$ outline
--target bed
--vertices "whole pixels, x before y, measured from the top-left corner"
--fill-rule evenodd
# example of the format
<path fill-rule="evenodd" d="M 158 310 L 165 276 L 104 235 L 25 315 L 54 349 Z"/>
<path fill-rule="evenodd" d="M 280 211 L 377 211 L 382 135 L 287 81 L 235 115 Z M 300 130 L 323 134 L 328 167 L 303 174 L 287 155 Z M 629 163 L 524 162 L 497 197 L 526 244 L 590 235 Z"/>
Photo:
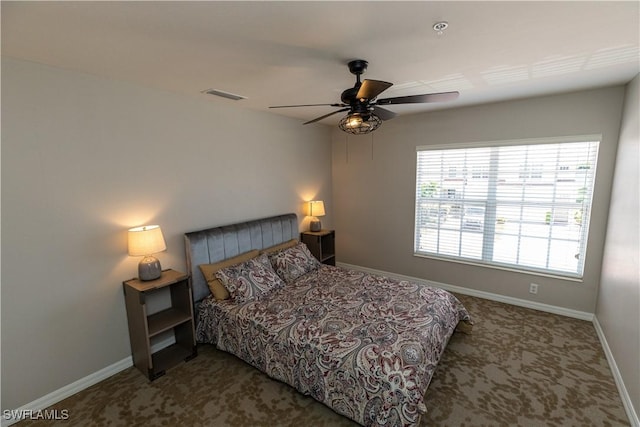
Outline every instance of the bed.
<path fill-rule="evenodd" d="M 472 322 L 468 312 L 455 296 L 443 290 L 421 284 L 320 264 L 297 239 L 299 232 L 296 214 L 287 214 L 258 220 L 193 232 L 185 234 L 186 256 L 191 277 L 196 313 L 196 333 L 198 342 L 214 344 L 221 350 L 232 353 L 275 379 L 286 383 L 330 407 L 335 411 L 365 426 L 416 426 L 425 410 L 424 396 L 445 347 L 458 325 L 469 331 Z M 211 281 L 221 280 L 231 295 L 229 299 L 218 299 L 212 294 Z M 210 278 L 207 268 L 213 265 L 227 265 Z M 250 254 L 254 254 L 238 264 L 233 261 Z"/>

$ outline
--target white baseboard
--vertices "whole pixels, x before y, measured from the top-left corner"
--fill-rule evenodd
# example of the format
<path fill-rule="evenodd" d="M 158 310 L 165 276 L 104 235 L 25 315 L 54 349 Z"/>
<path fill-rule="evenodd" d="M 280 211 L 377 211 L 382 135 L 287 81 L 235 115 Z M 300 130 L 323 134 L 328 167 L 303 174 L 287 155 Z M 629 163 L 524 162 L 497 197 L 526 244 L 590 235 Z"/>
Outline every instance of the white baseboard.
<path fill-rule="evenodd" d="M 130 356 L 124 359 L 76 381 L 46 395 L 17 409 L 16 412 L 21 412 L 28 413 L 28 411 L 37 412 L 49 407 L 63 400 L 68 397 L 81 391 L 132 366 L 132 357 Z M 21 420 L 14 418 L 5 419 L 5 414 L 3 411 L 2 426 L 9 426 Z"/>
<path fill-rule="evenodd" d="M 594 317 L 593 313 L 584 312 L 556 306 L 501 295 L 447 284 L 404 275 L 343 263 L 337 263 L 340 267 L 391 277 L 400 280 L 405 280 L 425 284 L 444 289 L 451 292 L 467 295 L 523 307 L 588 321 L 592 321 Z"/>
<path fill-rule="evenodd" d="M 593 323 L 602 346 L 614 378 L 617 387 L 624 407 L 632 427 L 640 427 L 640 419 L 638 414 L 634 407 L 614 357 L 609 346 L 601 326 L 596 316 L 594 316 Z"/>
<path fill-rule="evenodd" d="M 15 413 L 29 413 L 29 411 L 35 413 L 51 406 L 116 374 L 134 365 L 131 355 L 121 360 L 98 371 L 65 386 L 12 411 Z M 152 352 L 157 351 L 174 343 L 175 339 L 173 336 L 152 346 Z M 6 419 L 3 410 L 1 426 L 3 427 L 13 425 L 21 419 L 12 418 Z"/>

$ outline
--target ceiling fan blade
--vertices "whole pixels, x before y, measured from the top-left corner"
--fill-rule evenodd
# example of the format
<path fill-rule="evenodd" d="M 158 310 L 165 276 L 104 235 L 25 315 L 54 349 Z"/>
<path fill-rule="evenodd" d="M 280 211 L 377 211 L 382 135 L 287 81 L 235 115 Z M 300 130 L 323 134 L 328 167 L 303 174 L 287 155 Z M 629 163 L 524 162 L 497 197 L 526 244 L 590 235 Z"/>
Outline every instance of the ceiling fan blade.
<path fill-rule="evenodd" d="M 350 108 L 344 108 L 339 110 L 338 110 L 319 117 L 315 119 L 303 123 L 303 125 L 314 123 L 332 115 L 342 112 L 350 110 Z"/>
<path fill-rule="evenodd" d="M 391 111 L 374 105 L 373 110 L 374 114 L 378 116 L 382 121 L 390 120 L 397 116 L 397 113 Z"/>
<path fill-rule="evenodd" d="M 438 102 L 451 101 L 457 99 L 460 92 L 454 91 L 452 92 L 447 92 L 427 94 L 405 96 L 381 99 L 377 100 L 375 104 L 379 105 L 401 104 L 418 103 L 423 103 Z"/>
<path fill-rule="evenodd" d="M 358 91 L 356 98 L 359 99 L 365 99 L 370 100 L 375 98 L 381 93 L 394 84 L 388 82 L 376 80 L 372 80 L 366 79 L 362 83 Z"/>
<path fill-rule="evenodd" d="M 347 106 L 345 105 L 347 104 L 342 104 L 334 103 L 332 104 L 311 104 L 291 105 L 271 106 L 267 107 L 270 108 L 287 108 L 300 107 L 321 106 L 343 107 Z"/>

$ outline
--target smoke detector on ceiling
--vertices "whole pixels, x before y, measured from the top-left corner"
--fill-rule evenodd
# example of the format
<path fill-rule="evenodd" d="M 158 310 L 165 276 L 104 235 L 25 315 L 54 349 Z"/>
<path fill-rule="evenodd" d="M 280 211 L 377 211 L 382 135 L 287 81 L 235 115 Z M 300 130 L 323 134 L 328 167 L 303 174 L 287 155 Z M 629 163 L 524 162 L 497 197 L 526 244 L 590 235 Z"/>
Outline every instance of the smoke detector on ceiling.
<path fill-rule="evenodd" d="M 433 28 L 433 30 L 437 32 L 438 35 L 442 35 L 445 29 L 446 30 L 448 27 L 448 22 L 444 21 L 439 21 L 434 24 L 432 28 Z"/>

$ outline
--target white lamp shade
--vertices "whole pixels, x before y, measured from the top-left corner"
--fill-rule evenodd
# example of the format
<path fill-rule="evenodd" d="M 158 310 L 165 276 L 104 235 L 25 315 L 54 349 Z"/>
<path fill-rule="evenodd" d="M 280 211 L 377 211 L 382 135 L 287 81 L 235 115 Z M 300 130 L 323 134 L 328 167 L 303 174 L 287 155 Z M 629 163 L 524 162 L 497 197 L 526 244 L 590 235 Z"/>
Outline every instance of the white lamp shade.
<path fill-rule="evenodd" d="M 309 216 L 317 217 L 320 216 L 324 216 L 325 214 L 325 210 L 323 201 L 310 201 L 309 204 Z"/>
<path fill-rule="evenodd" d="M 128 254 L 132 256 L 146 256 L 166 250 L 166 246 L 161 229 L 158 225 L 147 225 L 149 226 L 136 227 L 128 230 Z"/>

